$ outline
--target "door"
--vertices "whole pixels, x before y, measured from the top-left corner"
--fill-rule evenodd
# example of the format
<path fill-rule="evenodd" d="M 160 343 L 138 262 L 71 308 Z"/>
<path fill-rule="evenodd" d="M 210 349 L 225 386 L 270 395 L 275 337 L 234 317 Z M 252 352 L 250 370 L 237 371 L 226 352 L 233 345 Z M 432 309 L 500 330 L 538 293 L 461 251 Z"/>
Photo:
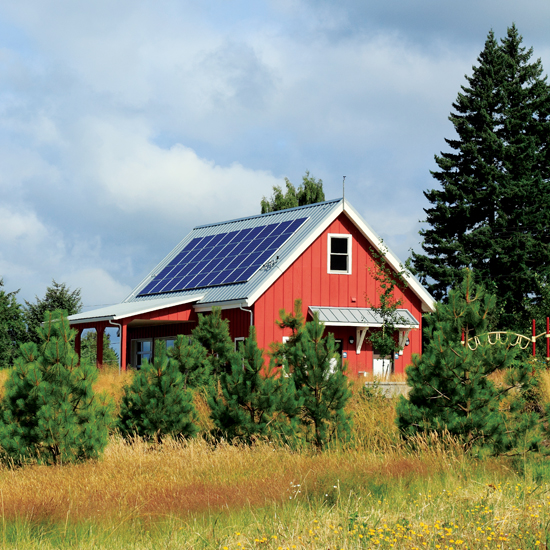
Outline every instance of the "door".
<path fill-rule="evenodd" d="M 376 350 L 373 350 L 373 376 L 382 379 L 388 379 L 393 372 L 393 360 L 389 357 L 384 357 L 379 354 Z"/>

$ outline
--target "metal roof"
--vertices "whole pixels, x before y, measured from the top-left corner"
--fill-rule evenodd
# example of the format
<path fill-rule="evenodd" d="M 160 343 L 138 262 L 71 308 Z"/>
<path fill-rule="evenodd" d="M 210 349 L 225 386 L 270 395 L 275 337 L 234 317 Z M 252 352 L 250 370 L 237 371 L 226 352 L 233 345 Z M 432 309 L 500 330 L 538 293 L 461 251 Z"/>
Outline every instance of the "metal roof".
<path fill-rule="evenodd" d="M 346 326 L 369 327 L 381 327 L 383 324 L 383 320 L 380 314 L 370 308 L 336 307 L 310 306 L 309 311 L 313 314 L 317 313 L 321 322 L 328 326 Z M 408 309 L 396 309 L 396 316 L 397 322 L 393 323 L 396 328 L 419 328 L 419 323 Z"/>
<path fill-rule="evenodd" d="M 124 301 L 116 306 L 91 311 L 69 317 L 72 323 L 104 317 L 108 319 L 121 318 L 157 309 L 194 301 L 196 311 L 207 311 L 214 305 L 230 307 L 251 306 L 314 241 L 331 222 L 343 211 L 374 247 L 382 248 L 381 239 L 353 208 L 348 201 L 337 199 L 320 203 L 217 223 L 197 226 L 142 280 Z M 286 241 L 273 257 L 269 260 L 246 282 L 179 291 L 161 294 L 138 296 L 141 291 L 192 239 L 292 220 L 307 217 L 307 221 Z M 431 296 L 413 276 L 405 275 L 410 288 L 421 300 L 423 311 L 433 311 L 435 302 Z M 396 269 L 400 270 L 401 262 L 388 248 L 385 253 L 386 260 Z M 137 313 L 126 313 L 134 307 Z"/>
<path fill-rule="evenodd" d="M 75 324 L 108 320 L 116 320 L 166 308 L 199 301 L 204 295 L 195 293 L 194 295 L 185 297 L 177 296 L 166 297 L 146 302 L 125 302 L 69 316 L 68 318 L 71 324 Z"/>
<path fill-rule="evenodd" d="M 324 225 L 326 219 L 342 211 L 342 198 L 311 205 L 213 224 L 197 226 L 165 257 L 133 291 L 124 301 L 127 302 L 157 300 L 168 294 L 138 296 L 142 288 L 176 256 L 178 252 L 188 244 L 192 239 L 261 226 L 268 224 L 289 221 L 308 216 L 307 220 L 298 230 L 276 253 L 277 259 L 270 260 L 257 272 L 247 282 L 180 291 L 169 294 L 177 296 L 195 295 L 199 292 L 204 295 L 200 303 L 216 303 L 239 300 L 245 302 L 276 273 L 280 275 L 280 268 L 301 244 L 316 236 Z"/>

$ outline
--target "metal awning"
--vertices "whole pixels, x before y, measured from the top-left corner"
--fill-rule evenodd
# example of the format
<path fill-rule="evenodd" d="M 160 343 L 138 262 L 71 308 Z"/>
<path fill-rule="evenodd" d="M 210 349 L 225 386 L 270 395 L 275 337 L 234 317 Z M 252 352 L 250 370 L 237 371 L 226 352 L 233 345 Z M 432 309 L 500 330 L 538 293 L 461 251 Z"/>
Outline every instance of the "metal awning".
<path fill-rule="evenodd" d="M 382 317 L 371 308 L 335 307 L 310 306 L 309 310 L 312 315 L 317 313 L 321 322 L 328 326 L 368 327 L 381 327 L 383 323 Z M 396 321 L 393 326 L 398 329 L 405 329 L 418 328 L 420 324 L 408 309 L 396 309 Z"/>
<path fill-rule="evenodd" d="M 158 310 L 198 301 L 203 298 L 203 294 L 179 296 L 172 296 L 167 298 L 140 300 L 142 301 L 125 302 L 82 313 L 72 315 L 68 317 L 70 324 L 77 324 L 122 319 Z"/>

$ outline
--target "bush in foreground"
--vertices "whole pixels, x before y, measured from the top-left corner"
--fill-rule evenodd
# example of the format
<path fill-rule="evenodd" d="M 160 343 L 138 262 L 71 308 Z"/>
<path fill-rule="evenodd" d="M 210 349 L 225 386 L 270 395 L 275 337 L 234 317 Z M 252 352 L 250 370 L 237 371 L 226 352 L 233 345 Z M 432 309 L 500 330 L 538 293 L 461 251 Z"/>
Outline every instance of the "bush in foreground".
<path fill-rule="evenodd" d="M 511 345 L 511 341 L 490 343 L 488 335 L 488 319 L 496 307 L 496 298 L 474 283 L 472 274 L 468 269 L 460 288 L 450 291 L 448 304 L 436 304 L 436 312 L 426 318 L 427 345 L 422 356 L 413 356 L 413 364 L 407 368 L 408 383 L 412 388 L 407 399 L 401 396 L 397 406 L 397 424 L 406 438 L 418 433 L 434 431 L 440 433 L 448 432 L 459 439 L 466 449 L 483 448 L 490 453 L 521 452 L 539 449 L 541 441 L 541 424 L 537 415 L 526 406 L 526 398 L 531 392 L 536 380 L 531 374 L 531 366 L 525 361 L 519 360 L 520 347 Z M 497 385 L 489 376 L 502 372 L 502 383 Z M 468 344 L 470 338 L 476 338 L 477 347 L 472 350 Z M 465 343 L 460 342 L 464 333 Z"/>
<path fill-rule="evenodd" d="M 192 402 L 193 394 L 184 388 L 184 380 L 176 361 L 168 357 L 166 345 L 158 344 L 153 364 L 145 360 L 141 368 L 134 376 L 131 384 L 125 387 L 122 401 L 118 426 L 123 436 L 138 435 L 147 439 L 162 438 L 167 435 L 178 436 L 194 436 L 198 430 L 196 423 L 196 412 Z"/>
<path fill-rule="evenodd" d="M 72 347 L 76 332 L 70 328 L 65 311 L 46 312 L 43 325 L 36 329 L 41 342 L 39 346 L 32 342 L 22 345 L 18 357 L 6 383 L 0 426 L 0 444 L 5 454 L 17 463 L 29 460 L 35 460 L 41 463 L 56 464 L 97 457 L 103 452 L 108 440 L 108 429 L 111 423 L 113 406 L 112 402 L 105 394 L 95 395 L 91 388 L 97 377 L 97 368 L 85 362 L 78 364 L 78 356 Z"/>

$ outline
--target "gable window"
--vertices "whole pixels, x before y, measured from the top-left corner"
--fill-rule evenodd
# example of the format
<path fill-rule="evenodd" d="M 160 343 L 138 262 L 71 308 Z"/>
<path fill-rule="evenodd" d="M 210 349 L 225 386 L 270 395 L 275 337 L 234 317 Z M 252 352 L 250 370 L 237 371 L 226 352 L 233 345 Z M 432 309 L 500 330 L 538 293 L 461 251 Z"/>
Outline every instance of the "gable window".
<path fill-rule="evenodd" d="M 351 274 L 351 235 L 339 234 L 328 234 L 328 273 Z"/>

